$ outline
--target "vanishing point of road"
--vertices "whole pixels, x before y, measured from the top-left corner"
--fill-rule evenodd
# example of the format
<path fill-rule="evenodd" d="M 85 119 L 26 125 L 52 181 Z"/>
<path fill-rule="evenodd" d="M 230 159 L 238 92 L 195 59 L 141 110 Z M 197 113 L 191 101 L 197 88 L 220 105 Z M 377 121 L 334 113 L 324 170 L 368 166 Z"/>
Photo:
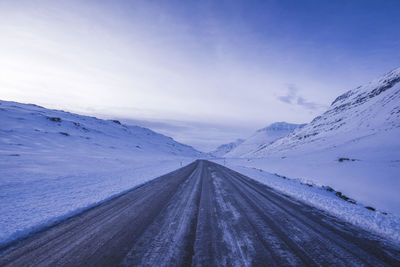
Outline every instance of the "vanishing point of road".
<path fill-rule="evenodd" d="M 280 193 L 245 176 L 215 163 L 199 159 L 185 167 L 163 176 L 120 196 L 49 228 L 3 250 L 0 254 L 0 266 L 400 266 L 400 249 L 394 245 L 361 229 L 344 222 L 321 211 Z"/>

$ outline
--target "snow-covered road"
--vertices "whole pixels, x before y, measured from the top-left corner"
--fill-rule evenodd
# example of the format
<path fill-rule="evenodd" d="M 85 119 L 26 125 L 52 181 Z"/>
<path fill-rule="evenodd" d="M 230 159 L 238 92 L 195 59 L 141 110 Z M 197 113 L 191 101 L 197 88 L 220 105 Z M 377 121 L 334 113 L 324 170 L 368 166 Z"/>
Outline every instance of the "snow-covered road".
<path fill-rule="evenodd" d="M 326 213 L 280 193 L 243 175 L 215 163 L 199 160 L 189 165 L 146 184 L 117 198 L 102 204 L 25 240 L 2 252 L 0 258 L 0 266 L 47 266 L 62 265 L 77 266 L 81 265 L 112 266 L 118 265 L 139 266 L 297 266 L 337 265 L 358 266 L 365 265 L 380 266 L 400 264 L 400 248 L 361 229 L 330 216 Z"/>

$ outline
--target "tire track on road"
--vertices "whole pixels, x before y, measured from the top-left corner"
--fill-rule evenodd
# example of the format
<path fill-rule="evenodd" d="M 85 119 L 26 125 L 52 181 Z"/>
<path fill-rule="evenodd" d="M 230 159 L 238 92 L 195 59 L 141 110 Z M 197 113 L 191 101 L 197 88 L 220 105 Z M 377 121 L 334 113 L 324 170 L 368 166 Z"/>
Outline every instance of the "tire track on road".
<path fill-rule="evenodd" d="M 323 266 L 330 265 L 361 266 L 400 266 L 400 246 L 397 246 L 292 198 L 284 195 L 239 173 L 217 164 L 203 160 L 198 160 L 185 167 L 156 179 L 123 195 L 102 204 L 30 237 L 0 253 L 0 266 L 82 266 L 265 266 Z"/>

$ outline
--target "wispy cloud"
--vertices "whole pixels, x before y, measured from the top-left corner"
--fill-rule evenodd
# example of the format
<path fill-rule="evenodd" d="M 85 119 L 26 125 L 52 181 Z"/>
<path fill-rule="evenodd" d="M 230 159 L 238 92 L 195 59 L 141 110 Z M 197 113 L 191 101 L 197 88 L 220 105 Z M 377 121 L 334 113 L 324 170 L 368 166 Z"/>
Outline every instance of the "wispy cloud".
<path fill-rule="evenodd" d="M 299 91 L 295 85 L 289 85 L 288 87 L 287 94 L 283 96 L 278 96 L 278 100 L 285 103 L 294 105 L 298 105 L 310 110 L 315 110 L 320 108 L 323 106 L 311 101 L 310 101 L 299 95 L 298 91 Z"/>
<path fill-rule="evenodd" d="M 288 91 L 287 95 L 278 97 L 278 99 L 282 102 L 290 104 L 292 104 L 295 99 L 296 99 L 297 89 L 295 86 L 291 85 L 288 86 Z"/>
<path fill-rule="evenodd" d="M 298 97 L 297 100 L 297 104 L 304 107 L 308 109 L 314 110 L 319 108 L 321 106 L 313 102 L 308 101 L 302 97 Z"/>

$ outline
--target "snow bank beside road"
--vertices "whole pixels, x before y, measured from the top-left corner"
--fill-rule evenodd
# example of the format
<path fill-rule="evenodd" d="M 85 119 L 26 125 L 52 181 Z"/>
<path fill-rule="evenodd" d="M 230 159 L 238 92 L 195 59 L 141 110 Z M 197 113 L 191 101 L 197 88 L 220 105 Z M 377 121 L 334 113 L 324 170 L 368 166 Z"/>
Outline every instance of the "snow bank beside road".
<path fill-rule="evenodd" d="M 326 211 L 330 214 L 362 228 L 376 234 L 398 243 L 400 242 L 400 217 L 392 214 L 387 214 L 377 211 L 372 211 L 360 204 L 353 204 L 335 195 L 335 192 L 330 192 L 323 188 L 315 185 L 310 186 L 297 179 L 286 179 L 259 169 L 252 168 L 230 164 L 226 166 L 283 193 L 293 197 L 322 210 Z"/>
<path fill-rule="evenodd" d="M 5 101 L 0 102 L 0 247 L 25 236 L 31 232 L 36 231 L 126 191 L 159 176 L 179 168 L 181 163 L 185 165 L 204 155 L 191 147 L 179 143 L 171 138 L 141 127 L 125 125 L 116 120 L 110 121 L 54 110 L 47 109 L 37 106 Z"/>
<path fill-rule="evenodd" d="M 46 175 L 33 177 L 26 172 L 27 179 L 23 179 L 22 175 L 18 181 L 14 179 L 6 181 L 2 177 L 0 187 L 0 197 L 4 200 L 0 202 L 0 247 L 6 244 L 71 216 L 116 196 L 139 185 L 179 168 L 179 159 L 152 161 L 148 160 L 146 164 L 139 165 L 129 161 L 125 162 L 127 167 L 121 168 L 123 164 L 107 170 L 99 166 L 98 170 L 85 170 L 78 174 L 75 169 L 74 174 L 67 171 L 69 163 L 65 165 L 65 170 L 60 169 L 60 176 Z"/>

